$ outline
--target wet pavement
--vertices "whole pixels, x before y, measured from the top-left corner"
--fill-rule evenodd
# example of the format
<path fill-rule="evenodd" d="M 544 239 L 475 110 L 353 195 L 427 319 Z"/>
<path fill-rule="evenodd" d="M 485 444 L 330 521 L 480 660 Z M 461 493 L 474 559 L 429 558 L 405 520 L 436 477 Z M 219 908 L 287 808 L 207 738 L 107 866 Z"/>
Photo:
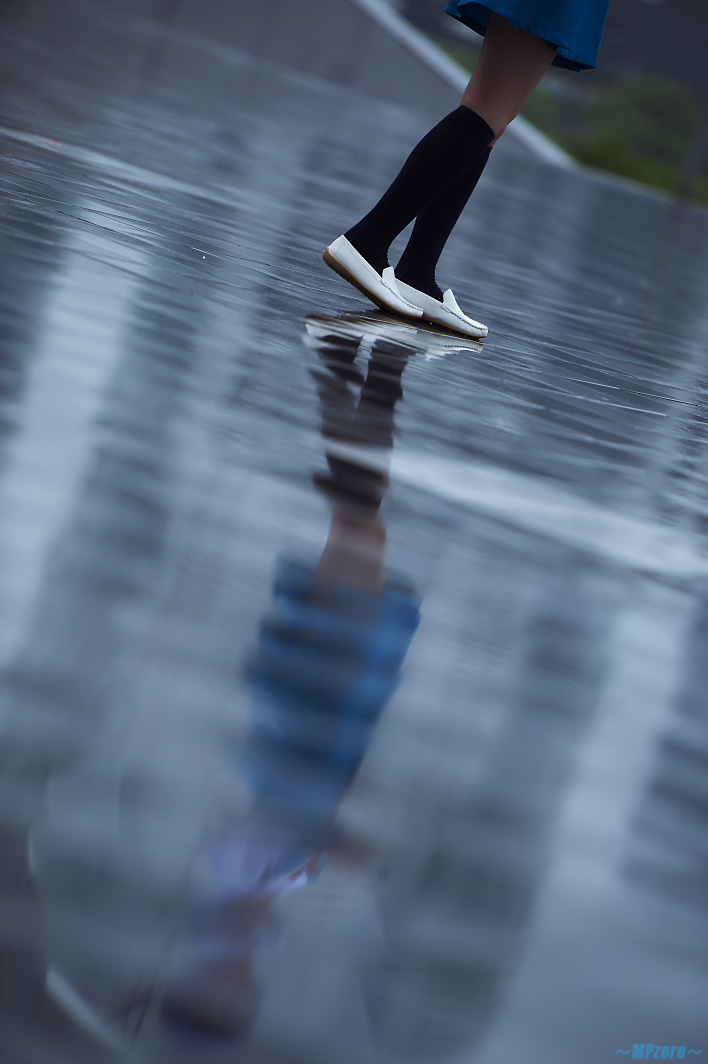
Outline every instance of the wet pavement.
<path fill-rule="evenodd" d="M 382 316 L 323 266 L 320 249 L 361 214 L 424 128 L 419 117 L 183 34 L 159 36 L 151 24 L 80 21 L 72 55 L 50 49 L 51 26 L 26 25 L 15 5 L 3 14 L 0 335 L 0 653 L 2 954 L 0 980 L 3 1061 L 193 1060 L 601 1064 L 641 1043 L 707 1052 L 708 947 L 708 550 L 708 302 L 705 297 L 708 216 L 591 175 L 556 170 L 502 141 L 443 261 L 441 276 L 491 333 L 482 346 Z M 95 54 L 95 28 L 124 61 L 111 71 Z"/>

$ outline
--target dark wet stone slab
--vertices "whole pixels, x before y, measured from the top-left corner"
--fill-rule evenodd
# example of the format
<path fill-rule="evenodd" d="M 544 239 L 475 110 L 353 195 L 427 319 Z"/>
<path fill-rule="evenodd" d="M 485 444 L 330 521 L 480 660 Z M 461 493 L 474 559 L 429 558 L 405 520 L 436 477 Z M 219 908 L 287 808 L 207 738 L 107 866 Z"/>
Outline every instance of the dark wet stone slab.
<path fill-rule="evenodd" d="M 246 1061 L 590 1061 L 608 1059 L 639 1040 L 702 1049 L 706 988 L 706 462 L 708 305 L 705 298 L 707 215 L 587 174 L 557 170 L 502 141 L 440 268 L 462 305 L 491 328 L 483 346 L 385 317 L 323 266 L 320 250 L 367 208 L 426 125 L 420 117 L 189 35 L 72 6 L 78 42 L 57 50 L 51 24 L 30 25 L 17 4 L 3 13 L 0 311 L 0 650 L 2 958 L 0 972 L 3 1053 L 14 1062 L 205 1059 L 205 1037 L 176 1040 L 163 1003 L 203 1013 L 205 999 L 244 1021 L 238 1055 Z M 232 862 L 268 850 L 269 872 L 235 916 L 203 884 L 244 885 Z M 215 979 L 213 938 L 232 966 Z M 195 917 L 194 897 L 209 904 L 209 934 Z"/>

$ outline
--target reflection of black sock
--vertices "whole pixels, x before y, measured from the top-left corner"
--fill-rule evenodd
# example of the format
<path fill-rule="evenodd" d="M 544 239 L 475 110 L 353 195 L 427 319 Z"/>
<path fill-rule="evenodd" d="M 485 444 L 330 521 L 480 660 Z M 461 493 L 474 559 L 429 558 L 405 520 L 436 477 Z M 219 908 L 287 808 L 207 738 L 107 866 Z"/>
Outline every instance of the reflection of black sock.
<path fill-rule="evenodd" d="M 398 175 L 383 196 L 371 211 L 345 234 L 352 244 L 380 274 L 388 264 L 387 254 L 390 244 L 404 228 L 473 166 L 494 138 L 494 132 L 477 113 L 462 105 L 445 117 L 423 137 L 410 154 Z"/>
<path fill-rule="evenodd" d="M 418 215 L 409 241 L 395 270 L 396 278 L 441 301 L 443 294 L 436 281 L 436 267 L 443 249 L 486 166 L 491 150 L 488 146 L 476 162 L 445 192 Z"/>
<path fill-rule="evenodd" d="M 387 455 L 393 447 L 394 431 L 394 408 L 402 395 L 401 378 L 410 353 L 410 348 L 386 339 L 377 339 L 373 345 L 365 379 L 359 374 L 361 389 L 358 402 L 348 382 L 355 382 L 354 367 L 348 365 L 346 377 L 333 357 L 337 350 L 337 340 L 333 336 L 319 346 L 320 357 L 325 359 L 329 372 L 315 371 L 322 411 L 322 430 L 329 469 L 327 473 L 315 473 L 314 478 L 317 487 L 339 506 L 347 506 L 370 515 L 379 509 L 388 485 Z M 359 454 L 343 455 L 332 446 L 332 442 L 360 448 Z M 347 347 L 344 359 L 349 359 L 353 347 Z"/>

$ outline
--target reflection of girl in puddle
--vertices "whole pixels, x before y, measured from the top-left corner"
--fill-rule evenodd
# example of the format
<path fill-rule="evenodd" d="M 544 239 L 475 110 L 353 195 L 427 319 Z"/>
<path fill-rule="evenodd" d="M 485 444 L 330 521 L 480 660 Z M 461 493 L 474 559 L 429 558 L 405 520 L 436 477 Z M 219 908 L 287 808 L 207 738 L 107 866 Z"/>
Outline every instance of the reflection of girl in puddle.
<path fill-rule="evenodd" d="M 375 446 L 378 457 L 392 444 L 393 415 L 407 352 L 395 344 L 375 345 L 357 404 L 349 384 L 358 375 L 352 367 L 358 346 L 333 334 L 319 339 L 316 346 L 328 369 L 317 374 L 330 472 L 317 480 L 334 502 L 328 541 L 318 563 L 282 557 L 277 564 L 272 603 L 261 626 L 258 646 L 245 671 L 253 702 L 252 727 L 238 755 L 253 798 L 247 817 L 223 820 L 205 847 L 194 889 L 184 946 L 177 953 L 171 985 L 162 1008 L 163 1019 L 179 1033 L 230 1041 L 243 1039 L 255 1018 L 260 998 L 253 965 L 282 940 L 276 912 L 278 898 L 317 877 L 333 845 L 333 825 L 339 804 L 358 770 L 379 717 L 398 684 L 401 667 L 419 621 L 419 600 L 411 590 L 391 580 L 385 572 L 386 531 L 379 510 L 388 478 L 369 461 Z"/>

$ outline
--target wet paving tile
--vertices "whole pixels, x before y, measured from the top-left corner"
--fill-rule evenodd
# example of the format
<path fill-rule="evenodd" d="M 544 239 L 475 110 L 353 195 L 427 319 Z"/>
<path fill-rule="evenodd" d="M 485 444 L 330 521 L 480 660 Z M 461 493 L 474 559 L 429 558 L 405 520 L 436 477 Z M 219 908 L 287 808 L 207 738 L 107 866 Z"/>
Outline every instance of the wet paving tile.
<path fill-rule="evenodd" d="M 483 345 L 385 317 L 325 268 L 320 249 L 365 210 L 425 125 L 414 115 L 181 34 L 159 34 L 152 22 L 89 18 L 71 62 L 15 12 L 5 38 L 0 180 L 0 715 L 1 991 L 3 1058 L 17 1062 L 214 1059 L 327 1062 L 602 1063 L 642 1042 L 705 1051 L 708 790 L 706 786 L 708 305 L 705 298 L 708 215 L 588 174 L 557 170 L 503 141 L 441 264 L 461 303 L 491 327 Z M 93 55 L 96 39 L 121 56 L 132 33 L 136 59 L 110 74 Z"/>

